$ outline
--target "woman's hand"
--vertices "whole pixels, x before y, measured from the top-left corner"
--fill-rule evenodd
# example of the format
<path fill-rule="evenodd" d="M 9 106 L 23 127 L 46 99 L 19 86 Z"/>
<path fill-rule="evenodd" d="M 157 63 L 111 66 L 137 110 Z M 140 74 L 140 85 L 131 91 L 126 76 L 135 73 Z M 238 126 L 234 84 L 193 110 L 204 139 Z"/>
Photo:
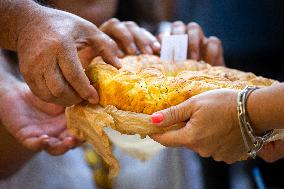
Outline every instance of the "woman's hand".
<path fill-rule="evenodd" d="M 34 94 L 43 100 L 67 106 L 78 103 L 84 99 L 94 104 L 98 102 L 98 95 L 95 89 L 91 84 L 85 73 L 83 68 L 86 67 L 95 56 L 101 56 L 104 61 L 117 67 L 121 67 L 117 55 L 118 48 L 115 42 L 105 34 L 98 29 L 95 25 L 79 17 L 69 13 L 45 7 L 41 7 L 41 11 L 36 15 L 34 15 L 33 19 L 22 28 L 18 36 L 17 49 L 20 65 L 20 70 L 25 80 Z M 79 57 L 77 53 L 79 50 Z"/>
<path fill-rule="evenodd" d="M 182 34 L 187 34 L 189 39 L 188 42 L 188 57 L 189 59 L 198 60 L 203 60 L 208 63 L 214 66 L 223 66 L 225 65 L 223 55 L 223 49 L 221 41 L 216 37 L 211 36 L 207 38 L 204 34 L 204 33 L 201 27 L 196 23 L 192 22 L 186 25 L 183 22 L 179 21 L 175 21 L 177 22 L 173 22 L 171 27 L 171 31 L 168 32 L 166 31 L 159 34 L 158 37 L 161 40 L 164 35 L 175 34 L 175 35 Z"/>
<path fill-rule="evenodd" d="M 53 155 L 59 155 L 64 153 L 80 144 L 81 142 L 69 134 L 66 127 L 66 121 L 64 115 L 65 108 L 54 104 L 47 103 L 34 96 L 25 84 L 21 84 L 16 86 L 8 93 L 1 95 L 0 100 L 0 115 L 1 121 L 10 134 L 16 138 L 21 144 L 29 150 L 35 152 L 44 150 Z"/>
<path fill-rule="evenodd" d="M 117 19 L 116 18 L 112 18 L 104 23 L 100 26 L 100 30 L 102 31 L 111 37 L 118 45 L 120 49 L 119 53 L 118 53 L 120 57 L 124 56 L 125 54 L 129 54 L 131 55 L 143 53 L 146 54 L 158 54 L 160 51 L 160 44 L 156 38 L 149 32 L 145 29 L 144 28 L 140 28 L 136 23 L 131 21 L 121 22 Z"/>
<path fill-rule="evenodd" d="M 238 161 L 246 153 L 238 122 L 236 102 L 238 91 L 226 89 L 217 89 L 200 94 L 195 96 L 180 104 L 158 112 L 152 115 L 152 121 L 156 123 L 158 127 L 170 126 L 176 123 L 187 122 L 184 127 L 178 130 L 170 131 L 165 133 L 152 136 L 152 138 L 163 145 L 171 147 L 176 147 L 181 146 L 189 148 L 197 152 L 203 157 L 208 157 L 212 156 L 216 161 L 224 161 L 227 163 L 232 163 Z"/>
<path fill-rule="evenodd" d="M 284 141 L 282 140 L 276 140 L 278 141 L 273 141 L 267 144 L 266 143 L 257 155 L 265 161 L 271 163 L 283 158 L 284 158 Z"/>

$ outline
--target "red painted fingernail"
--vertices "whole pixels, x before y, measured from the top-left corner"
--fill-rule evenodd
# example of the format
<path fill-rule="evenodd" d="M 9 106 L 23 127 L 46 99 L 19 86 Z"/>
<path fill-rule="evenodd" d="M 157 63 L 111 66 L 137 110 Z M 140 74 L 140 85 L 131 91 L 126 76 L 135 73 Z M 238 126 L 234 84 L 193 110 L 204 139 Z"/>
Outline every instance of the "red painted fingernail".
<path fill-rule="evenodd" d="M 155 124 L 160 123 L 164 120 L 164 118 L 163 114 L 159 113 L 155 113 L 151 115 L 151 119 L 152 123 L 157 123 Z"/>

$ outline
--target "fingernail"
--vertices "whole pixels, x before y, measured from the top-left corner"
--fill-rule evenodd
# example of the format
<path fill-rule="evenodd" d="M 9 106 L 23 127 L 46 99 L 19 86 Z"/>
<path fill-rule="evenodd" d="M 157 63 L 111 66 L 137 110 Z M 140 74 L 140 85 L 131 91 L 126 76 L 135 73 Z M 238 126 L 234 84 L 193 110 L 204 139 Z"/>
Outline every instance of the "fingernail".
<path fill-rule="evenodd" d="M 128 53 L 132 54 L 136 54 L 136 53 L 138 50 L 135 44 L 134 43 L 130 43 L 132 44 L 128 47 L 127 51 L 128 49 Z"/>
<path fill-rule="evenodd" d="M 122 66 L 118 57 L 116 57 L 115 56 L 114 61 L 118 68 L 121 68 Z"/>
<path fill-rule="evenodd" d="M 153 51 L 151 47 L 150 46 L 146 46 L 145 48 L 146 52 L 144 53 L 149 54 L 153 54 Z"/>
<path fill-rule="evenodd" d="M 160 49 L 160 47 L 161 47 L 159 42 L 157 41 L 153 43 L 153 46 L 158 49 Z"/>
<path fill-rule="evenodd" d="M 154 124 L 161 123 L 164 119 L 164 117 L 162 113 L 155 113 L 151 115 L 151 119 L 152 123 L 156 123 Z"/>
<path fill-rule="evenodd" d="M 90 98 L 87 100 L 92 104 L 97 104 L 99 101 L 99 97 L 97 92 L 91 84 L 90 89 L 92 91 L 91 94 L 92 94 Z"/>
<path fill-rule="evenodd" d="M 123 57 L 124 55 L 123 51 L 119 49 L 117 52 L 117 56 L 119 57 Z"/>

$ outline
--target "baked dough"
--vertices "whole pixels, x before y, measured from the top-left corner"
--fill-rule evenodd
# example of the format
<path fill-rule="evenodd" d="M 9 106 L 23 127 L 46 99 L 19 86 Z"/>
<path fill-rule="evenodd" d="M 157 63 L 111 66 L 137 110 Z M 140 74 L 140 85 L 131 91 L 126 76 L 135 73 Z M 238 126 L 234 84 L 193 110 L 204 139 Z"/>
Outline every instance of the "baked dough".
<path fill-rule="evenodd" d="M 184 122 L 167 128 L 161 128 L 157 127 L 151 123 L 149 114 L 154 112 L 180 103 L 193 96 L 206 91 L 221 88 L 227 88 L 241 90 L 247 85 L 263 87 L 279 83 L 277 81 L 256 76 L 252 73 L 247 73 L 236 70 L 223 67 L 213 67 L 206 63 L 189 60 L 182 63 L 170 64 L 163 63 L 157 56 L 149 55 L 142 55 L 138 56 L 127 56 L 121 60 L 122 68 L 118 70 L 112 66 L 106 63 L 99 57 L 94 59 L 86 72 L 89 78 L 98 91 L 100 98 L 99 105 L 91 105 L 85 102 L 82 104 L 66 108 L 67 126 L 73 134 L 83 140 L 89 141 L 94 147 L 96 151 L 110 167 L 109 177 L 113 178 L 119 173 L 119 163 L 112 153 L 112 149 L 108 137 L 102 128 L 109 127 L 123 134 L 138 134 L 142 137 L 153 134 L 162 133 L 168 130 L 177 129 L 184 126 Z"/>
<path fill-rule="evenodd" d="M 166 69 L 159 57 L 151 55 L 142 55 L 138 56 L 129 56 L 122 59 L 121 62 L 123 67 L 119 70 L 110 65 L 105 63 L 101 58 L 94 59 L 88 72 L 89 77 L 99 93 L 101 106 L 112 105 L 121 110 L 131 111 L 139 113 L 151 114 L 155 112 L 178 104 L 195 95 L 209 90 L 221 88 L 242 89 L 247 85 L 268 86 L 272 85 L 276 81 L 259 77 L 251 73 L 247 73 L 223 67 L 214 67 L 203 62 L 199 62 L 188 60 L 183 63 L 171 64 L 171 69 Z"/>

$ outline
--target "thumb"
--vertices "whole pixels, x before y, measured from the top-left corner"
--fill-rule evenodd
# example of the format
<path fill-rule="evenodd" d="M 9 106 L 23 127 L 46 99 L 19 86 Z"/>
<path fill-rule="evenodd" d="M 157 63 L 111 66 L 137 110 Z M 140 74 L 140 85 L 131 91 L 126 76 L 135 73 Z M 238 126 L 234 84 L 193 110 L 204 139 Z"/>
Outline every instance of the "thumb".
<path fill-rule="evenodd" d="M 162 127 L 174 125 L 174 124 L 186 121 L 187 120 L 191 117 L 192 113 L 192 105 L 193 107 L 192 100 L 190 99 L 187 100 L 177 105 L 157 112 L 152 114 L 151 117 L 151 121 L 158 126 L 162 126 Z"/>

